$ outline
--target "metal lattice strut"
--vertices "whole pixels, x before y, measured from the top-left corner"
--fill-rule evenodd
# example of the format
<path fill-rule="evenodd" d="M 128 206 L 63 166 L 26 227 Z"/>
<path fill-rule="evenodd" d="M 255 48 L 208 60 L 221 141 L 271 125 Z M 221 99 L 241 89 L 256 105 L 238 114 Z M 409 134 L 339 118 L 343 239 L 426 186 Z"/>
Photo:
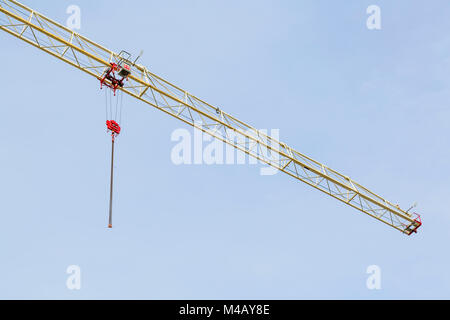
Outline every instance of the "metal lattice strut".
<path fill-rule="evenodd" d="M 362 186 L 351 179 L 304 155 L 260 131 L 252 127 L 157 76 L 141 65 L 134 65 L 128 80 L 120 90 L 202 131 L 291 176 L 408 235 L 416 231 L 422 223 L 410 213 L 391 203 Z M 117 54 L 52 20 L 13 0 L 0 0 L 0 29 L 99 79 L 111 62 L 116 64 L 119 59 Z"/>

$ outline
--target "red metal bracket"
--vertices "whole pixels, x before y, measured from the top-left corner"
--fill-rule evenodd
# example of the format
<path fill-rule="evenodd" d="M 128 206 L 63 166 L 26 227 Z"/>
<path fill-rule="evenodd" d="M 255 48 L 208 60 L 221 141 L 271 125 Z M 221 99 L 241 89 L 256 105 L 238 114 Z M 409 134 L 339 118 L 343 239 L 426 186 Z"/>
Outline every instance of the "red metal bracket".
<path fill-rule="evenodd" d="M 101 88 L 102 90 L 103 84 L 104 85 L 112 89 L 115 95 L 116 91 L 119 87 L 123 87 L 124 83 L 124 80 L 127 79 L 128 81 L 128 76 L 120 78 L 121 77 L 116 77 L 115 71 L 119 71 L 120 67 L 115 63 L 110 63 L 111 67 L 107 70 L 104 76 L 100 80 Z M 108 80 L 111 82 L 109 83 L 104 80 Z"/>
<path fill-rule="evenodd" d="M 412 213 L 417 217 L 414 220 L 405 230 L 407 234 L 407 235 L 411 235 L 413 233 L 417 233 L 417 230 L 420 226 L 421 228 L 422 223 L 420 215 L 416 213 Z"/>

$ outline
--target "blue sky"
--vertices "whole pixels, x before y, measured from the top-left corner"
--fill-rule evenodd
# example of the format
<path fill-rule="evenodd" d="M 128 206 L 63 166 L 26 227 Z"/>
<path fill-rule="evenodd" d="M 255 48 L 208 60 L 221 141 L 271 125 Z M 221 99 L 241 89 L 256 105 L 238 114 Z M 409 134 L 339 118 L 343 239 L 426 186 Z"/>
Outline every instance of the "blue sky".
<path fill-rule="evenodd" d="M 170 139 L 173 130 L 189 127 L 146 105 L 126 97 L 121 134 L 117 146 L 114 230 L 107 229 L 110 140 L 105 131 L 104 97 L 96 80 L 7 34 L 0 33 L 2 67 L 0 121 L 0 214 L 0 298 L 61 299 L 384 299 L 450 298 L 449 211 L 449 97 L 450 46 L 448 1 L 207 1 L 113 1 L 47 1 L 23 0 L 25 4 L 58 21 L 67 21 L 66 7 L 76 3 L 82 10 L 81 34 L 117 52 L 123 49 L 135 53 L 145 50 L 141 63 L 157 74 L 259 129 L 280 129 L 280 139 L 300 151 L 349 176 L 370 189 L 405 208 L 417 200 L 424 224 L 418 234 L 408 237 L 283 174 L 262 177 L 255 165 L 173 165 L 170 156 L 175 143 Z M 366 8 L 373 3 L 381 8 L 382 30 L 366 29 Z M 77 264 L 81 269 L 81 290 L 66 289 L 66 267 Z M 366 289 L 366 267 L 377 264 L 381 270 L 381 290 Z"/>

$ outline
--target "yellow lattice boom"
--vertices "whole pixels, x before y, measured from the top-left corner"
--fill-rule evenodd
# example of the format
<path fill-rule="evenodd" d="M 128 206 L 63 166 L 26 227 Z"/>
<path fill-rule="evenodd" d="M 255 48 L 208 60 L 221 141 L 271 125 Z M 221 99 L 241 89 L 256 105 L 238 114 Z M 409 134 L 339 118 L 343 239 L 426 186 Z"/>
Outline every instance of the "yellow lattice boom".
<path fill-rule="evenodd" d="M 346 176 L 318 162 L 275 139 L 228 114 L 154 74 L 142 65 L 133 65 L 130 75 L 121 90 L 129 95 L 190 125 L 281 171 L 378 220 L 408 235 L 417 231 L 421 224 L 417 216 L 384 199 Z M 0 0 L 0 29 L 36 47 L 100 80 L 111 63 L 117 63 L 120 59 L 119 55 L 14 0 Z"/>

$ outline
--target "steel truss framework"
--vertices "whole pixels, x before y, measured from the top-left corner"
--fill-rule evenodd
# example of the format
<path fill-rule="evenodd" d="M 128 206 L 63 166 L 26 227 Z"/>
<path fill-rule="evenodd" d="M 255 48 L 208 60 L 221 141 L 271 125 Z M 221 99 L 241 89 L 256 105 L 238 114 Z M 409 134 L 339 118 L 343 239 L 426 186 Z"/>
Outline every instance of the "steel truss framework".
<path fill-rule="evenodd" d="M 207 103 L 152 73 L 145 66 L 137 65 L 132 68 L 131 75 L 122 90 L 131 96 L 148 104 L 204 132 L 289 175 L 375 218 L 408 235 L 414 232 L 422 224 L 414 215 L 389 202 L 342 174 L 296 151 L 285 144 L 250 126 L 219 109 Z M 119 58 L 117 54 L 14 0 L 0 0 L 0 29 L 99 79 L 100 79 L 111 62 L 117 63 Z"/>

